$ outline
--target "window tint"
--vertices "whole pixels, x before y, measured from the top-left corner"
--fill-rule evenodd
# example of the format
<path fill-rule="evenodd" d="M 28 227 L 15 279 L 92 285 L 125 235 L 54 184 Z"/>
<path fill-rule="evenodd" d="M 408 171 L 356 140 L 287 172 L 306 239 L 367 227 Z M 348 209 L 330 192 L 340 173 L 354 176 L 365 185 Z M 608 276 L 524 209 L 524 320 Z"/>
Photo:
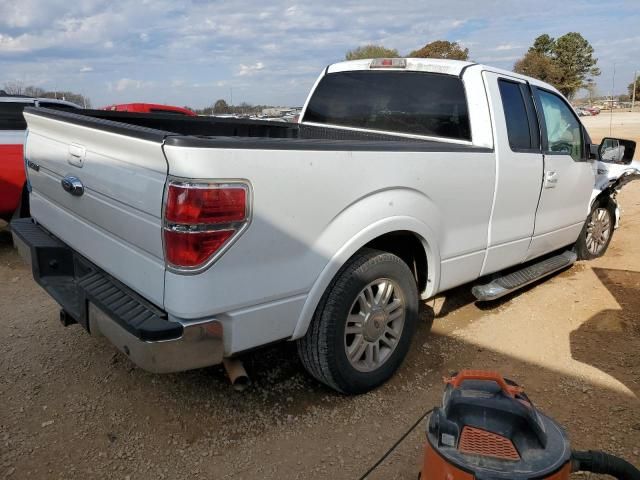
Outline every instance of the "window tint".
<path fill-rule="evenodd" d="M 23 111 L 24 107 L 31 104 L 15 102 L 0 102 L 0 130 L 23 130 L 27 128 L 26 122 L 23 115 Z"/>
<path fill-rule="evenodd" d="M 499 87 L 501 95 L 508 135 L 509 143 L 512 149 L 532 149 L 533 147 L 531 140 L 532 136 L 531 133 L 525 104 L 519 84 L 512 82 L 503 80 L 499 80 Z"/>
<path fill-rule="evenodd" d="M 322 79 L 309 102 L 303 121 L 374 130 L 379 130 L 456 139 L 471 140 L 471 136 L 465 92 L 462 82 L 458 77 L 447 75 L 418 72 L 364 71 L 353 71 L 328 74 Z"/>
<path fill-rule="evenodd" d="M 564 101 L 555 94 L 538 89 L 541 104 L 544 116 L 548 146 L 548 150 L 552 152 L 561 152 L 569 154 L 576 161 L 583 159 L 583 150 L 582 131 L 580 123 Z"/>

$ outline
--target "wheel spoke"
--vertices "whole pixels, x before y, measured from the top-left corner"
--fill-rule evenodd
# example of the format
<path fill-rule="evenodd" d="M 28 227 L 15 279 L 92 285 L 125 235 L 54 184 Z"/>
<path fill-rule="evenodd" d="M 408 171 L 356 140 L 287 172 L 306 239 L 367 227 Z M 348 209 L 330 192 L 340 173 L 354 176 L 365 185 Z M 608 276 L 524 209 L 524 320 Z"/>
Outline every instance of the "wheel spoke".
<path fill-rule="evenodd" d="M 384 309 L 388 316 L 388 322 L 399 317 L 403 312 L 402 303 L 400 299 L 395 299 L 388 305 Z"/>
<path fill-rule="evenodd" d="M 345 329 L 345 333 L 346 335 L 355 334 L 362 334 L 362 332 L 363 328 L 361 324 L 356 324 L 358 325 L 353 325 L 349 326 L 349 324 Z"/>
<path fill-rule="evenodd" d="M 390 337 L 390 340 L 394 341 L 395 343 L 398 339 L 399 335 L 395 330 L 388 326 L 387 325 L 384 332 L 383 337 Z"/>
<path fill-rule="evenodd" d="M 393 349 L 396 343 L 396 341 L 395 337 L 393 338 L 387 338 L 386 333 L 380 337 L 380 342 L 385 344 L 385 345 L 391 349 Z"/>
<path fill-rule="evenodd" d="M 380 305 L 385 306 L 388 304 L 394 292 L 394 288 L 392 283 L 388 281 L 387 280 L 384 284 L 383 295 L 382 293 Z"/>
<path fill-rule="evenodd" d="M 371 312 L 372 306 L 371 302 L 368 300 L 365 291 L 362 291 L 358 296 L 358 301 L 360 308 L 360 313 L 366 316 L 367 315 Z"/>
<path fill-rule="evenodd" d="M 352 362 L 358 362 L 362 357 L 367 347 L 367 343 L 362 335 L 357 335 L 354 341 L 349 348 L 348 352 L 348 356 Z"/>
<path fill-rule="evenodd" d="M 379 347 L 377 342 L 375 343 L 367 343 L 366 348 L 366 354 L 365 361 L 367 365 L 371 368 L 375 367 L 379 362 Z"/>

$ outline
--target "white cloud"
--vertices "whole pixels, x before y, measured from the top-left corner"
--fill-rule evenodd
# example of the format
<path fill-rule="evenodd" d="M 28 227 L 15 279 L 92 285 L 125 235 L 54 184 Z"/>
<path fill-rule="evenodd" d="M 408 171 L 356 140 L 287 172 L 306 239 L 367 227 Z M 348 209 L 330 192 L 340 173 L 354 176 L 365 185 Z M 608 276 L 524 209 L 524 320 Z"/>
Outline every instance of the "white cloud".
<path fill-rule="evenodd" d="M 148 81 L 137 80 L 128 78 L 122 78 L 114 82 L 107 82 L 107 86 L 110 91 L 121 92 L 134 89 L 138 89 L 145 88 L 153 86 L 154 82 Z"/>
<path fill-rule="evenodd" d="M 250 76 L 264 69 L 264 65 L 263 62 L 257 62 L 251 65 L 240 64 L 239 69 L 236 75 L 239 76 Z"/>
<path fill-rule="evenodd" d="M 520 45 L 517 45 L 508 43 L 506 44 L 502 44 L 497 46 L 494 50 L 499 51 L 505 51 L 519 49 L 524 48 Z"/>
<path fill-rule="evenodd" d="M 82 66 L 79 71 L 82 73 L 91 72 L 94 70 L 93 67 L 89 66 Z"/>

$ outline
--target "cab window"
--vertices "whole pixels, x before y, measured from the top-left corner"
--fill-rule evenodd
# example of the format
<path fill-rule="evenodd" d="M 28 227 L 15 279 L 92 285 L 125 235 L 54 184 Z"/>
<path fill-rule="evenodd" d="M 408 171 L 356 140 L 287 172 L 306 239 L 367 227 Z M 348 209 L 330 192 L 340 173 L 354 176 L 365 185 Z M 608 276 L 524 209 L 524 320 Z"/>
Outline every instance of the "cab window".
<path fill-rule="evenodd" d="M 423 72 L 403 71 L 375 71 L 363 70 L 333 73 L 324 76 L 316 88 L 307 107 L 303 122 L 308 122 L 378 131 L 391 132 L 438 137 L 471 141 L 471 131 L 464 86 L 459 76 Z"/>
<path fill-rule="evenodd" d="M 543 113 L 546 133 L 547 145 L 547 151 L 551 153 L 564 153 L 569 155 L 576 161 L 584 159 L 584 145 L 581 125 L 567 104 L 557 94 L 542 90 L 538 90 L 539 98 Z"/>

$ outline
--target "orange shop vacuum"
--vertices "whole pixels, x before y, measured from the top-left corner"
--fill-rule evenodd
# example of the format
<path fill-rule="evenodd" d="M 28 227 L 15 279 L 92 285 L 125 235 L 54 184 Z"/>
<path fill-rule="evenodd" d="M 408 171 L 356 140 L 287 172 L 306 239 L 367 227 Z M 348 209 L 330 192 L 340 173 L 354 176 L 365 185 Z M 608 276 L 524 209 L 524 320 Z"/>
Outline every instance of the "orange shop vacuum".
<path fill-rule="evenodd" d="M 640 471 L 624 460 L 601 451 L 572 452 L 567 436 L 559 424 L 536 409 L 522 387 L 494 372 L 466 370 L 448 379 L 441 406 L 434 409 L 429 417 L 423 465 L 419 479 L 424 480 L 527 480 L 531 479 L 550 480 L 568 480 L 572 472 L 583 471 L 609 475 L 617 479 L 640 480 Z"/>

